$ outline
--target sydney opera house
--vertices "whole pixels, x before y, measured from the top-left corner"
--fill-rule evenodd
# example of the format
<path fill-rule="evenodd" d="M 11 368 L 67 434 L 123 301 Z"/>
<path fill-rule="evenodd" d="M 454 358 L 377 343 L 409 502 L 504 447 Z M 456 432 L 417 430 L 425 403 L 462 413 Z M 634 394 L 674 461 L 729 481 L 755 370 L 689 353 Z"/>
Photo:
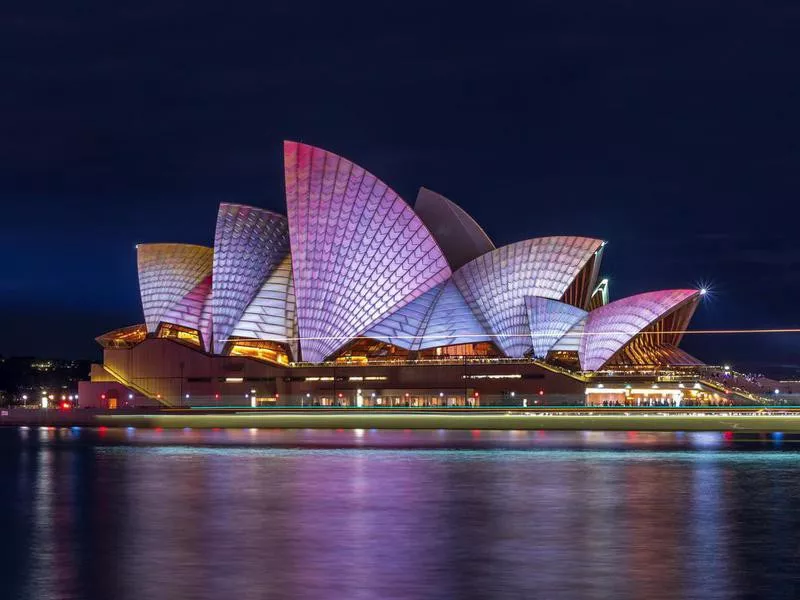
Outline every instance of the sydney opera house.
<path fill-rule="evenodd" d="M 623 372 L 633 383 L 619 386 L 626 398 L 643 386 L 643 374 L 697 367 L 702 363 L 677 347 L 701 296 L 697 289 L 667 289 L 609 301 L 608 282 L 599 276 L 605 241 L 583 237 L 557 236 L 528 239 L 499 248 L 464 210 L 441 195 L 422 187 L 413 208 L 381 180 L 349 161 L 326 150 L 295 142 L 284 142 L 286 216 L 251 206 L 220 204 L 212 247 L 175 243 L 144 243 L 137 246 L 138 274 L 144 322 L 107 333 L 96 339 L 104 348 L 104 362 L 93 366 L 91 381 L 81 384 L 81 402 L 110 408 L 149 403 L 170 406 L 200 405 L 429 406 L 568 404 L 584 403 L 588 389 L 603 379 Z"/>

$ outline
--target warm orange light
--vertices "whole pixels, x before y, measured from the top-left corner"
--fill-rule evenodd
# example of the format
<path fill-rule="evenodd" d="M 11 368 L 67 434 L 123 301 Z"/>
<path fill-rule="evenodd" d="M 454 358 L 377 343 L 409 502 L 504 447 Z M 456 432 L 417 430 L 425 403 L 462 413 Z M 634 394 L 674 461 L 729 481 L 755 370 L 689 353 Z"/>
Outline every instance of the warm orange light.
<path fill-rule="evenodd" d="M 273 363 L 288 364 L 288 355 L 283 352 L 276 346 L 269 342 L 252 341 L 254 342 L 242 342 L 233 344 L 230 349 L 230 355 L 235 356 L 244 356 Z"/>

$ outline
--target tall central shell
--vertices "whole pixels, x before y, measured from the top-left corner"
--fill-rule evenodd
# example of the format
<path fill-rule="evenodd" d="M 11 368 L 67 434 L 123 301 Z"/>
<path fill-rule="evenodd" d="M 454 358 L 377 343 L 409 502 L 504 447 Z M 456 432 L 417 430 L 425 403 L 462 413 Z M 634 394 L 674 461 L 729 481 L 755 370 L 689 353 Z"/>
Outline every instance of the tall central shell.
<path fill-rule="evenodd" d="M 302 359 L 306 361 L 321 362 L 391 312 L 409 303 L 449 277 L 451 272 L 443 253 L 421 220 L 397 194 L 373 175 L 349 161 L 325 150 L 287 140 L 284 150 L 287 207 Z"/>

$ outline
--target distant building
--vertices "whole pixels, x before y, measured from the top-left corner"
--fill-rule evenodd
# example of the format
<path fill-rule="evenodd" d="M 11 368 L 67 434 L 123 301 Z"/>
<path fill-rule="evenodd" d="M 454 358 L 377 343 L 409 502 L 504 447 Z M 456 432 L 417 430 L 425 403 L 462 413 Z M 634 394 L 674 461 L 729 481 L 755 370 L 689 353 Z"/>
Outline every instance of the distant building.
<path fill-rule="evenodd" d="M 137 245 L 139 282 L 145 322 L 107 333 L 96 339 L 104 348 L 104 364 L 92 366 L 91 381 L 81 385 L 81 403 L 120 407 L 129 404 L 341 404 L 350 406 L 575 403 L 585 402 L 586 378 L 603 371 L 701 367 L 702 363 L 677 347 L 702 294 L 693 288 L 649 292 L 609 302 L 608 281 L 598 277 L 605 241 L 585 237 L 559 236 L 529 239 L 498 248 L 466 212 L 446 198 L 423 188 L 413 209 L 383 182 L 357 165 L 328 151 L 295 142 L 284 142 L 286 216 L 250 206 L 222 204 L 219 209 L 213 248 L 176 243 Z"/>
<path fill-rule="evenodd" d="M 65 360 L 30 357 L 16 357 L 4 358 L 0 357 L 0 405 L 39 405 L 43 397 L 60 401 L 63 395 L 66 401 L 75 402 L 78 391 L 78 383 L 89 376 L 90 368 L 90 361 L 82 360 Z"/>

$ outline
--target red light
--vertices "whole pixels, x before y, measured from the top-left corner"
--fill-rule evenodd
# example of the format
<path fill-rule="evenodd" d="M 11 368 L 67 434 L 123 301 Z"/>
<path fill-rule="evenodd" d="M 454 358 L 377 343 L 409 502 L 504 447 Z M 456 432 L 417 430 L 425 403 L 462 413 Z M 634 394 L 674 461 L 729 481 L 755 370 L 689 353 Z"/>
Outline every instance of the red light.
<path fill-rule="evenodd" d="M 342 392 L 341 394 L 340 392 L 338 395 L 339 398 L 342 398 L 343 396 Z"/>
<path fill-rule="evenodd" d="M 220 396 L 219 393 L 216 393 L 215 395 L 215 399 L 219 399 Z"/>
<path fill-rule="evenodd" d="M 477 397 L 479 396 L 479 393 L 477 392 L 475 392 L 474 396 Z"/>
<path fill-rule="evenodd" d="M 280 396 L 277 392 L 275 396 L 277 398 L 281 397 Z"/>
<path fill-rule="evenodd" d="M 70 406 L 69 402 L 62 402 L 61 404 L 61 408 L 64 410 L 66 410 L 70 408 Z"/>
<path fill-rule="evenodd" d="M 104 400 L 106 399 L 106 394 L 101 394 L 101 399 Z"/>
<path fill-rule="evenodd" d="M 544 390 L 539 390 L 538 394 L 541 396 L 544 395 Z"/>

